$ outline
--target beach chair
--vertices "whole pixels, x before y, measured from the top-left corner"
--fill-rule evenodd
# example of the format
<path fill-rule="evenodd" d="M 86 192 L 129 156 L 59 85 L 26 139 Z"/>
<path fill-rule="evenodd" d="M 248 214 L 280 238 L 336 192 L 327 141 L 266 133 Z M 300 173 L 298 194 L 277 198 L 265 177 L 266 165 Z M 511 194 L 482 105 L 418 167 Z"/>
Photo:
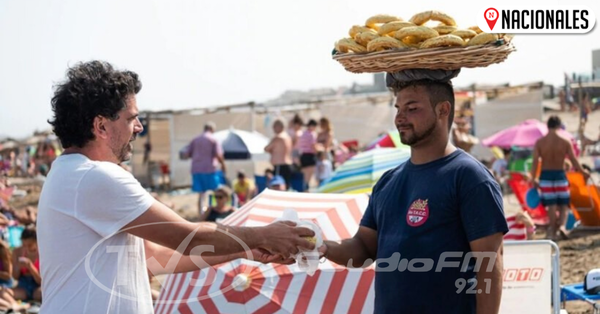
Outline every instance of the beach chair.
<path fill-rule="evenodd" d="M 515 195 L 519 203 L 523 210 L 527 212 L 533 220 L 536 225 L 541 226 L 547 226 L 549 223 L 549 219 L 546 208 L 541 204 L 535 208 L 531 208 L 527 205 L 526 198 L 527 191 L 533 187 L 523 174 L 516 172 L 511 172 L 510 177 L 507 183 Z"/>
<path fill-rule="evenodd" d="M 230 205 L 235 208 L 239 208 L 239 201 L 237 195 L 234 193 L 232 193 L 230 200 Z M 208 200 L 209 206 L 216 206 L 216 200 L 214 196 L 214 194 L 211 190 L 208 195 Z"/>
<path fill-rule="evenodd" d="M 573 284 L 561 286 L 561 300 L 563 303 L 563 308 L 566 301 L 583 301 L 589 303 L 593 308 L 595 314 L 600 314 L 600 294 L 591 295 L 586 293 L 583 286 L 583 283 L 576 283 L 578 284 Z"/>
<path fill-rule="evenodd" d="M 517 215 L 511 215 L 506 218 L 509 230 L 503 237 L 504 240 L 509 240 L 518 241 L 527 240 L 527 230 L 526 225 L 522 223 L 517 221 Z"/>
<path fill-rule="evenodd" d="M 569 182 L 570 189 L 571 207 L 576 219 L 580 222 L 579 226 L 584 227 L 589 227 L 600 228 L 600 194 L 597 186 L 593 183 L 587 185 L 582 174 L 578 172 L 567 172 L 567 178 Z"/>
<path fill-rule="evenodd" d="M 267 181 L 266 176 L 261 176 L 255 175 L 254 178 L 255 181 L 255 185 L 257 189 L 257 193 L 259 194 L 266 189 L 267 185 Z"/>
<path fill-rule="evenodd" d="M 504 247 L 503 262 L 504 266 L 503 277 L 503 288 L 500 313 L 505 314 L 523 313 L 532 314 L 547 314 L 551 309 L 551 313 L 557 314 L 561 313 L 560 304 L 560 271 L 559 248 L 554 242 L 546 240 L 534 240 L 532 241 L 504 241 Z"/>

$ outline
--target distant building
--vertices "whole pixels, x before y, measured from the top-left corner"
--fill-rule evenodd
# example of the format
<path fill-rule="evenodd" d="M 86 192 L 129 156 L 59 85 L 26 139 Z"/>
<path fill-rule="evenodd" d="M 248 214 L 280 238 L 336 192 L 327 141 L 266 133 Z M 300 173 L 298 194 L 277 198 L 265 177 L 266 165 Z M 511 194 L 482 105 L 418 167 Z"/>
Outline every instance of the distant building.
<path fill-rule="evenodd" d="M 347 90 L 346 90 L 344 94 L 353 94 L 351 95 L 359 94 L 372 93 L 385 92 L 389 91 L 386 85 L 385 78 L 385 73 L 377 73 L 373 75 L 373 84 L 359 84 L 355 83 Z"/>
<path fill-rule="evenodd" d="M 593 80 L 596 81 L 600 81 L 600 49 L 597 49 L 592 51 L 592 72 Z"/>

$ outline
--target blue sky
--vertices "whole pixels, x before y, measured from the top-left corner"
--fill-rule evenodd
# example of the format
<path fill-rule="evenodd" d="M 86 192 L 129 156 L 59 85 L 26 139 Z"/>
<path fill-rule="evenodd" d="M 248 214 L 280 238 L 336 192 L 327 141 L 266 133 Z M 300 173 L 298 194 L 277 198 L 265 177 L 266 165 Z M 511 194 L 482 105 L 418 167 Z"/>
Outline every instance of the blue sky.
<path fill-rule="evenodd" d="M 347 73 L 330 55 L 334 41 L 346 36 L 349 26 L 363 23 L 369 16 L 380 13 L 394 14 L 406 19 L 418 12 L 431 9 L 441 10 L 453 16 L 459 25 L 468 26 L 475 25 L 477 12 L 485 3 L 481 1 L 360 1 L 356 0 L 254 1 L 231 0 L 209 1 L 185 0 L 115 0 L 93 1 L 67 0 L 1 0 L 0 6 L 0 133 L 20 137 L 28 135 L 36 129 L 48 129 L 46 120 L 51 118 L 50 100 L 53 84 L 63 79 L 66 68 L 82 60 L 101 59 L 138 73 L 144 86 L 137 99 L 141 110 L 182 109 L 272 99 L 289 89 L 301 90 L 371 82 L 371 75 Z M 455 83 L 458 87 L 476 83 L 507 83 L 516 84 L 542 80 L 552 84 L 561 84 L 563 72 L 591 72 L 591 49 L 600 49 L 600 33 L 597 26 L 592 32 L 582 35 L 520 35 L 513 39 L 518 51 L 512 54 L 505 63 L 482 69 L 464 69 Z M 527 4 L 582 4 L 600 14 L 600 1 L 536 1 Z M 503 6 L 521 1 L 503 1 Z"/>

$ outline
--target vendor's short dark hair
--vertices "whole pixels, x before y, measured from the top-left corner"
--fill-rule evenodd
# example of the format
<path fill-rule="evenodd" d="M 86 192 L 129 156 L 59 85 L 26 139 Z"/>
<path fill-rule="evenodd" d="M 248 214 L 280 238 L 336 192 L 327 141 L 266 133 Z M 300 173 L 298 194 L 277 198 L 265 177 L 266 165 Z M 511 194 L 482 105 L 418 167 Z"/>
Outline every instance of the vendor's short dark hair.
<path fill-rule="evenodd" d="M 141 89 L 142 85 L 136 73 L 129 71 L 121 71 L 114 69 L 111 64 L 101 61 L 93 61 L 84 63 L 79 63 L 67 70 L 65 81 L 55 86 L 54 95 L 51 102 L 54 120 L 48 121 L 53 127 L 54 132 L 65 149 L 74 146 L 81 148 L 95 138 L 92 131 L 94 118 L 101 116 L 113 120 L 119 119 L 118 112 L 126 107 L 127 98 L 138 93 Z"/>
<path fill-rule="evenodd" d="M 562 123 L 560 117 L 557 116 L 557 115 L 553 115 L 549 117 L 547 123 L 547 127 L 550 129 L 557 129 L 561 127 Z"/>
<path fill-rule="evenodd" d="M 400 91 L 409 87 L 417 87 L 421 86 L 425 88 L 429 97 L 431 105 L 435 108 L 435 106 L 441 102 L 448 101 L 451 106 L 448 118 L 448 129 L 450 130 L 452 126 L 452 122 L 454 121 L 455 101 L 454 93 L 453 88 L 450 82 L 444 82 L 429 80 L 416 80 L 397 84 L 393 89 L 395 95 L 397 95 Z"/>

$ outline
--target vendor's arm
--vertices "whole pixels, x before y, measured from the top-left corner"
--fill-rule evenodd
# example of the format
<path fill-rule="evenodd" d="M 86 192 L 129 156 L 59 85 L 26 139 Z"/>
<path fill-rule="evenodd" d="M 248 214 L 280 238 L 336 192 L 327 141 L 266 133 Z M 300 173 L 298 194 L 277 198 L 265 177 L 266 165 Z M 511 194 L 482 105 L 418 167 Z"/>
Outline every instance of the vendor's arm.
<path fill-rule="evenodd" d="M 472 254 L 481 261 L 481 268 L 475 269 L 477 287 L 473 290 L 481 293 L 476 293 L 477 314 L 498 314 L 502 292 L 502 247 L 503 235 L 509 231 L 503 209 L 503 200 L 500 186 L 493 179 L 491 174 L 478 165 L 465 174 L 459 187 L 459 208 L 463 227 L 470 245 Z"/>
<path fill-rule="evenodd" d="M 324 245 L 318 249 L 324 257 L 340 265 L 348 267 L 367 267 L 373 263 L 377 257 L 378 238 L 377 225 L 375 217 L 376 203 L 375 199 L 377 198 L 379 187 L 386 181 L 387 173 L 382 176 L 382 177 L 377 185 L 373 188 L 373 193 L 369 199 L 369 203 L 361 220 L 359 228 L 354 237 L 342 240 L 340 243 L 332 241 L 324 241 Z"/>
<path fill-rule="evenodd" d="M 496 233 L 470 242 L 471 249 L 475 257 L 481 258 L 481 266 L 477 272 L 477 286 L 473 291 L 480 291 L 483 293 L 478 293 L 476 299 L 477 309 L 476 313 L 481 314 L 485 314 L 489 313 L 493 314 L 498 313 L 502 294 L 503 252 L 503 248 L 502 244 L 503 238 L 503 233 Z"/>
<path fill-rule="evenodd" d="M 377 231 L 361 225 L 353 238 L 342 240 L 340 243 L 332 241 L 325 241 L 323 247 L 321 247 L 320 252 L 330 260 L 340 265 L 350 267 L 366 267 L 372 264 L 376 260 L 377 246 Z"/>

